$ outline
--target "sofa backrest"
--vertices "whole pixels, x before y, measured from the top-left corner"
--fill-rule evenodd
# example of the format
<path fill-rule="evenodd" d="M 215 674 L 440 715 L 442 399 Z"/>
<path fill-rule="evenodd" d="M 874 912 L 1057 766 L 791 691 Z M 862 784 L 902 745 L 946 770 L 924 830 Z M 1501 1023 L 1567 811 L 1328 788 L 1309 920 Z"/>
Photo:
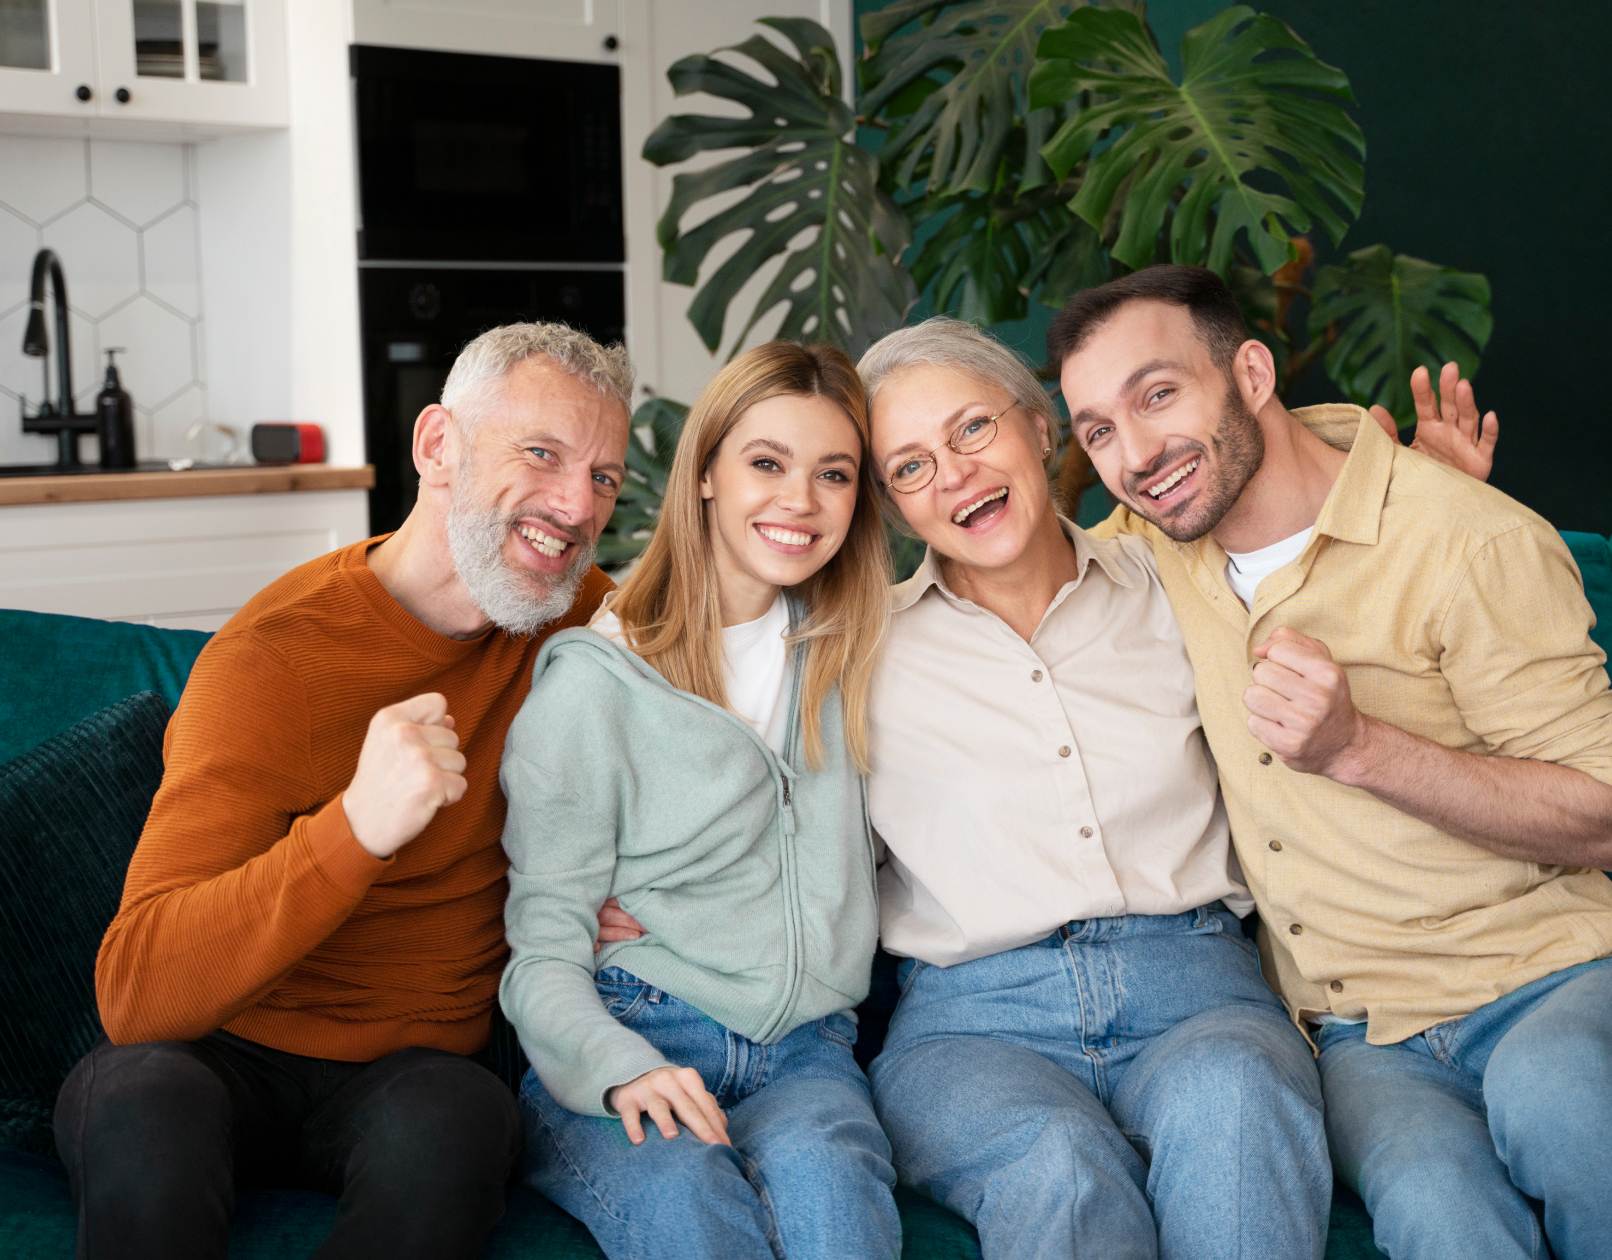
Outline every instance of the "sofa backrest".
<path fill-rule="evenodd" d="M 1597 620 L 1591 636 L 1612 659 L 1612 540 L 1599 534 L 1564 531 L 1563 536 L 1579 567 L 1588 599 Z"/>
<path fill-rule="evenodd" d="M 194 660 L 210 635 L 200 632 L 0 608 L 0 765 L 87 717 L 140 691 L 155 691 L 174 707 Z"/>

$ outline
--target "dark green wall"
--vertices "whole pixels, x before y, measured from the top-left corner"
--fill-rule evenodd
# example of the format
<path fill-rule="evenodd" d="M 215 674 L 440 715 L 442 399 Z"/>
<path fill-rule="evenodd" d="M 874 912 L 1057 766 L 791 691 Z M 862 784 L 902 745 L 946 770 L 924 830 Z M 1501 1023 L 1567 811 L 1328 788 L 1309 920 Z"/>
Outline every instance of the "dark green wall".
<path fill-rule="evenodd" d="M 1381 242 L 1401 251 L 1490 277 L 1496 326 L 1476 382 L 1480 405 L 1500 412 L 1503 434 L 1493 481 L 1562 528 L 1612 533 L 1612 424 L 1606 404 L 1608 368 L 1612 363 L 1612 173 L 1612 118 L 1604 92 L 1612 50 L 1612 6 L 1460 0 L 1269 0 L 1257 6 L 1285 20 L 1326 60 L 1348 73 L 1359 101 L 1356 116 L 1367 138 L 1367 202 L 1343 249 Z M 1207 0 L 1153 0 L 1148 15 L 1172 61 L 1182 33 L 1224 6 Z M 1014 342 L 1039 360 L 1039 321 L 1004 330 Z M 1301 382 L 1290 401 L 1320 401 L 1329 388 L 1323 378 Z M 876 0 L 857 0 L 858 12 L 877 7 Z"/>

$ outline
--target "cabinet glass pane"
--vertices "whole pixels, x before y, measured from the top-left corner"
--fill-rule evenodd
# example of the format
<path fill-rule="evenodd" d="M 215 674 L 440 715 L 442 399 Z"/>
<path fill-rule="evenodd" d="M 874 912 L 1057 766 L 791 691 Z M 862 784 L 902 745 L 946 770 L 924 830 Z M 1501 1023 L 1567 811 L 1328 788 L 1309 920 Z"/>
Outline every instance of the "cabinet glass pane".
<path fill-rule="evenodd" d="M 133 10 L 136 74 L 147 77 L 181 78 L 185 77 L 182 8 L 181 0 L 133 0 Z"/>
<path fill-rule="evenodd" d="M 245 0 L 197 0 L 196 15 L 200 78 L 244 83 L 248 77 Z"/>
<path fill-rule="evenodd" d="M 33 69 L 50 69 L 48 29 L 48 0 L 0 0 L 0 66 Z"/>

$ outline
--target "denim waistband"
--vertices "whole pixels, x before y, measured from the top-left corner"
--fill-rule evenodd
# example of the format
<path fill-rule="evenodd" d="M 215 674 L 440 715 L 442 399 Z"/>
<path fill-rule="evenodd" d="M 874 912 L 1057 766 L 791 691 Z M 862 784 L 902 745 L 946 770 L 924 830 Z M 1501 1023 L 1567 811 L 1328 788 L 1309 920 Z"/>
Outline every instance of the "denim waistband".
<path fill-rule="evenodd" d="M 1090 943 L 1128 937 L 1199 933 L 1207 929 L 1224 930 L 1234 925 L 1241 931 L 1240 921 L 1219 899 L 1189 911 L 1167 915 L 1130 914 L 1117 916 L 1072 920 L 1056 929 L 1036 945 L 1060 948 L 1067 942 Z"/>

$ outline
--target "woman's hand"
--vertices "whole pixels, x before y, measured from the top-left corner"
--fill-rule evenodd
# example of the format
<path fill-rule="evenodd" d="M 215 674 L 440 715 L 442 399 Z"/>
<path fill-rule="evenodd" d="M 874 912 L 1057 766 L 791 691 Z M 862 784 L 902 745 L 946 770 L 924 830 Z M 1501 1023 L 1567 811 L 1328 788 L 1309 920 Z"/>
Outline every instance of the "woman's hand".
<path fill-rule="evenodd" d="M 1492 468 L 1499 427 L 1497 415 L 1491 410 L 1480 418 L 1471 382 L 1461 377 L 1458 364 L 1451 362 L 1442 367 L 1436 397 L 1428 368 L 1419 366 L 1412 373 L 1410 385 L 1417 418 L 1416 432 L 1410 447 L 1480 481 L 1487 481 Z M 1373 417 L 1397 444 L 1400 440 L 1395 420 L 1385 407 L 1377 405 L 1369 409 Z"/>
<path fill-rule="evenodd" d="M 620 1117 L 633 1145 L 641 1144 L 645 1137 L 640 1115 L 647 1114 L 665 1139 L 678 1137 L 678 1120 L 695 1136 L 706 1143 L 730 1146 L 725 1115 L 715 1098 L 705 1088 L 698 1072 L 690 1067 L 655 1069 L 611 1090 L 607 1100 Z"/>
<path fill-rule="evenodd" d="M 622 908 L 616 898 L 612 897 L 603 903 L 598 913 L 598 931 L 593 948 L 595 953 L 599 952 L 603 944 L 640 939 L 644 934 L 644 929 L 636 919 Z"/>

